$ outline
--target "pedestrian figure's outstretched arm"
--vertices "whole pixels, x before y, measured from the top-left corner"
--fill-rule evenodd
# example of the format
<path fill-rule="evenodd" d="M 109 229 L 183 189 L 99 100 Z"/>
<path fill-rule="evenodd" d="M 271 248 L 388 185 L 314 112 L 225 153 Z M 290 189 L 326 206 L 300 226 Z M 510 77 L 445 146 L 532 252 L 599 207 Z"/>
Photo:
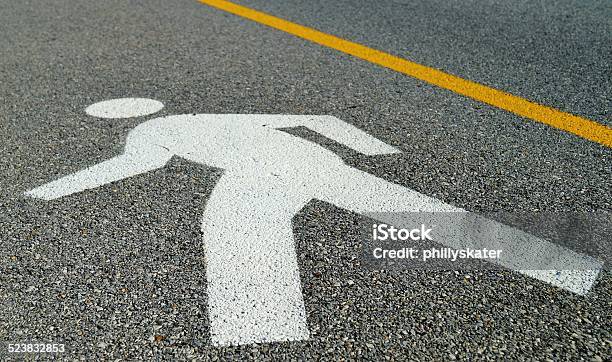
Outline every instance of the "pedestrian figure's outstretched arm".
<path fill-rule="evenodd" d="M 332 116 L 285 115 L 279 116 L 270 116 L 270 126 L 278 128 L 287 127 L 296 127 L 303 126 L 359 152 L 368 155 L 388 154 L 395 153 L 401 153 L 402 151 L 383 142 L 370 135 L 356 127 Z"/>
<path fill-rule="evenodd" d="M 159 168 L 166 164 L 172 155 L 167 149 L 153 145 L 138 146 L 126 147 L 126 153 L 95 165 L 38 187 L 26 192 L 25 195 L 46 200 L 51 200 L 82 191 L 94 188 L 116 181 Z"/>

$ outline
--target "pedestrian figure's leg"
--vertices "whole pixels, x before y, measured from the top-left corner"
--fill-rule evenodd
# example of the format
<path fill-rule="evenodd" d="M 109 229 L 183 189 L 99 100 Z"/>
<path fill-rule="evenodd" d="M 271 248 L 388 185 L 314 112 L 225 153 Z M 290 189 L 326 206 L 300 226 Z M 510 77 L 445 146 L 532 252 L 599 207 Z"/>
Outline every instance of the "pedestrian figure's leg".
<path fill-rule="evenodd" d="M 330 178 L 330 183 L 317 188 L 320 198 L 337 206 L 359 213 L 390 212 L 459 212 L 464 210 L 445 203 L 437 199 L 420 193 L 403 186 L 389 182 L 383 179 L 351 167 L 347 166 Z"/>
<path fill-rule="evenodd" d="M 283 187 L 268 179 L 246 180 L 226 173 L 216 186 L 206 206 L 202 227 L 207 262 L 208 304 L 212 342 L 217 345 L 231 345 L 290 340 L 308 339 L 308 332 L 292 228 L 292 218 L 308 200 L 284 193 Z"/>
<path fill-rule="evenodd" d="M 485 238 L 471 239 L 471 231 L 461 227 L 469 224 L 472 219 L 468 218 L 465 224 L 461 218 L 464 214 L 451 217 L 447 214 L 443 216 L 438 216 L 438 220 L 445 220 L 449 225 L 442 226 L 447 237 L 437 240 L 452 248 L 467 247 L 475 249 L 484 247 L 490 248 L 491 243 L 495 242 L 496 249 L 504 251 L 504 258 L 490 260 L 504 267 L 568 290 L 578 294 L 586 294 L 595 282 L 603 263 L 592 258 L 494 221 L 481 218 L 481 224 L 495 240 L 489 240 Z M 466 212 L 464 210 L 409 189 L 347 166 L 343 171 L 334 174 L 333 183 L 318 188 L 321 199 L 343 208 L 359 213 L 369 213 L 374 219 L 391 224 L 396 224 L 399 216 L 393 213 L 430 212 Z"/>

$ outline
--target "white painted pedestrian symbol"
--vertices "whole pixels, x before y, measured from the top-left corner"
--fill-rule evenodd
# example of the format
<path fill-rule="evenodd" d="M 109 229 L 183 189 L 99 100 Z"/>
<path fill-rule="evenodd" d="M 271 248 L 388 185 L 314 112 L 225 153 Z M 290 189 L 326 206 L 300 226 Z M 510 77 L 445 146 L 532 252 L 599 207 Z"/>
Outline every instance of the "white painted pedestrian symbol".
<path fill-rule="evenodd" d="M 464 211 L 435 199 L 348 166 L 336 154 L 314 143 L 277 129 L 303 126 L 366 155 L 398 153 L 399 150 L 332 116 L 233 114 L 185 114 L 152 119 L 141 124 L 128 133 L 124 154 L 25 192 L 30 196 L 46 200 L 54 199 L 163 167 L 174 155 L 197 163 L 224 169 L 223 174 L 207 202 L 202 221 L 202 230 L 206 252 L 208 307 L 212 340 L 215 345 L 229 345 L 307 339 L 309 335 L 294 244 L 292 217 L 312 199 L 318 199 L 355 212 Z M 97 103 L 86 109 L 89 114 L 100 117 L 119 118 L 151 114 L 162 108 L 162 104 L 153 100 L 128 98 Z M 569 281 L 559 281 L 543 271 L 521 271 L 531 276 L 579 293 L 587 291 L 598 273 L 577 276 L 578 280 L 569 275 Z"/>

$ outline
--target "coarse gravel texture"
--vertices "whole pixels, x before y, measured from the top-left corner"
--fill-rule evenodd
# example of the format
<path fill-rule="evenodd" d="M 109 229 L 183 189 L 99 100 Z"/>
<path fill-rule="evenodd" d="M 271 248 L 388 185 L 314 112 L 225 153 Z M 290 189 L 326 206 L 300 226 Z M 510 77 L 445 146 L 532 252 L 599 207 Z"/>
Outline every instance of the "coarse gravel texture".
<path fill-rule="evenodd" d="M 366 157 L 301 128 L 289 131 L 335 150 L 350 165 L 474 212 L 507 211 L 612 211 L 612 152 L 608 148 L 524 119 L 291 36 L 190 1 L 122 1 L 86 2 L 3 1 L 0 19 L 0 169 L 0 342 L 39 341 L 65 343 L 68 352 L 59 358 L 88 360 L 343 359 L 439 360 L 468 359 L 607 360 L 612 354 L 611 273 L 604 273 L 588 296 L 581 297 L 510 272 L 367 271 L 360 263 L 357 233 L 360 217 L 315 199 L 294 218 L 294 231 L 311 339 L 306 341 L 219 348 L 210 346 L 206 308 L 206 280 L 200 222 L 207 198 L 223 170 L 204 167 L 176 158 L 159 170 L 50 202 L 22 197 L 24 191 L 121 153 L 126 133 L 149 117 L 119 120 L 93 118 L 83 111 L 93 102 L 120 97 L 143 97 L 159 100 L 167 106 L 155 116 L 188 113 L 332 114 L 403 150 L 404 154 Z M 604 27 L 610 22 L 603 2 L 563 1 L 538 13 L 529 2 L 509 1 L 491 9 L 476 1 L 465 2 L 459 13 L 451 2 L 358 2 L 361 6 L 338 2 L 289 2 L 247 3 L 274 14 L 422 62 L 608 124 L 610 119 L 609 36 Z M 521 42 L 518 52 L 500 34 Z M 464 19 L 457 31 L 462 42 L 449 29 Z M 396 23 L 405 17 L 415 22 Z M 506 33 L 495 30 L 502 23 Z"/>

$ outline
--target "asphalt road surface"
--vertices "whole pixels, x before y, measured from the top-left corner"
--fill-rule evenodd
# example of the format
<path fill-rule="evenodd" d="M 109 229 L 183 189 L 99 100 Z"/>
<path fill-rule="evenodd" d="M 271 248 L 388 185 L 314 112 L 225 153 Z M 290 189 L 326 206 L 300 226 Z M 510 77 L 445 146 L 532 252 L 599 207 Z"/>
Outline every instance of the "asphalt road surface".
<path fill-rule="evenodd" d="M 587 295 L 578 295 L 512 271 L 373 271 L 363 267 L 355 227 L 363 217 L 318 199 L 310 202 L 293 218 L 293 234 L 309 334 L 308 340 L 221 346 L 211 344 L 205 247 L 201 229 L 202 213 L 224 170 L 173 157 L 165 167 L 50 201 L 23 196 L 28 190 L 121 154 L 129 131 L 152 116 L 118 119 L 93 117 L 84 110 L 95 102 L 124 97 L 151 98 L 166 105 L 155 117 L 182 114 L 267 114 L 332 115 L 397 149 L 402 153 L 367 156 L 300 126 L 286 131 L 330 149 L 351 167 L 473 212 L 599 212 L 612 210 L 612 153 L 609 147 L 511 113 L 195 1 L 2 1 L 0 4 L 0 343 L 64 343 L 63 359 L 110 360 L 161 359 L 165 360 L 214 359 L 438 360 L 467 359 L 607 360 L 612 354 L 612 280 L 608 271 L 602 272 Z M 244 1 L 240 4 L 603 124 L 612 126 L 612 7 L 608 1 L 375 1 L 274 1 Z M 3 358 L 22 359 L 24 354 L 6 354 Z"/>

